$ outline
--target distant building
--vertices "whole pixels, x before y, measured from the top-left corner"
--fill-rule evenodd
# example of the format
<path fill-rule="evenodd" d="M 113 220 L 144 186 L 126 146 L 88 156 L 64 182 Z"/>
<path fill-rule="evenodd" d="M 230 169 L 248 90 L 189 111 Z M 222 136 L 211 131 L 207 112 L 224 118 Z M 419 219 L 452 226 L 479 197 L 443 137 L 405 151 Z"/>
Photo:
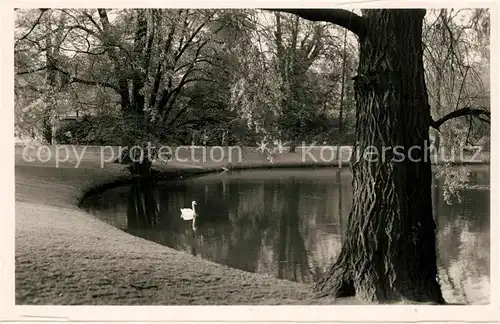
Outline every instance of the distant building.
<path fill-rule="evenodd" d="M 52 144 L 57 144 L 55 138 L 56 138 L 56 134 L 59 129 L 67 125 L 72 122 L 78 121 L 78 120 L 82 118 L 80 117 L 78 111 L 74 111 L 74 112 L 69 113 L 62 116 L 57 120 L 54 123 L 52 127 Z"/>

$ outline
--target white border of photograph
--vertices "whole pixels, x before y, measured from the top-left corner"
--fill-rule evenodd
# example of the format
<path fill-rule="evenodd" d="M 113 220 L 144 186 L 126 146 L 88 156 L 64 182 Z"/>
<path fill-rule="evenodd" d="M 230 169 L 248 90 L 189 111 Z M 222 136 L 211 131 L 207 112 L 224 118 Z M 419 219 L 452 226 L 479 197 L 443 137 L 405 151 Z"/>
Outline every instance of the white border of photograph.
<path fill-rule="evenodd" d="M 13 64 L 14 8 L 85 8 L 98 7 L 117 8 L 126 7 L 143 8 L 148 7 L 181 8 L 289 8 L 293 7 L 318 8 L 332 7 L 355 8 L 399 8 L 403 7 L 424 8 L 469 8 L 486 7 L 491 9 L 491 101 L 492 111 L 491 144 L 491 197 L 500 197 L 498 169 L 500 135 L 498 130 L 499 120 L 498 82 L 499 68 L 498 60 L 499 32 L 499 3 L 495 1 L 428 1 L 424 2 L 410 1 L 263 1 L 192 1 L 183 0 L 167 1 L 148 0 L 138 1 L 125 0 L 119 1 L 79 1 L 75 0 L 57 1 L 39 1 L 31 0 L 21 1 L 3 0 L 0 4 L 1 10 L 2 60 L 0 95 L 2 99 L 0 126 L 2 155 L 0 166 L 0 197 L 2 208 L 0 231 L 0 321 L 54 322 L 61 321 L 96 322 L 110 321 L 119 322 L 153 322 L 157 321 L 206 323 L 211 322 L 334 322 L 338 323 L 377 322 L 384 323 L 407 322 L 500 322 L 499 291 L 499 220 L 500 210 L 498 204 L 499 199 L 491 199 L 491 263 L 490 282 L 491 292 L 490 305 L 478 306 L 419 306 L 415 305 L 325 306 L 15 306 L 14 242 L 15 228 L 14 187 L 14 95 L 13 91 L 14 69 Z"/>

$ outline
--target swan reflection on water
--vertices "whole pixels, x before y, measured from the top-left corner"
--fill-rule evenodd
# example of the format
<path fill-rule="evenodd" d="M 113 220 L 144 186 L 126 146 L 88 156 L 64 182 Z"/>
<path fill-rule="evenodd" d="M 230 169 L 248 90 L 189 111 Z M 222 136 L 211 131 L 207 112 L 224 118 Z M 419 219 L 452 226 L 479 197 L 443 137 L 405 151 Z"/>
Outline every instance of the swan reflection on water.
<path fill-rule="evenodd" d="M 192 179 L 159 184 L 139 182 L 131 186 L 116 188 L 90 198 L 84 204 L 89 211 L 105 221 L 134 235 L 216 262 L 247 271 L 270 274 L 276 277 L 299 282 L 312 283 L 327 272 L 339 253 L 350 209 L 352 198 L 351 176 L 348 170 L 285 170 L 228 172 L 222 175 L 211 175 Z M 443 294 L 448 302 L 467 303 L 489 303 L 490 238 L 489 229 L 489 190 L 466 189 L 461 193 L 463 203 L 448 205 L 442 199 L 441 184 L 436 180 L 432 188 L 437 227 L 438 263 Z M 489 171 L 478 171 L 472 178 L 478 185 L 489 184 Z"/>

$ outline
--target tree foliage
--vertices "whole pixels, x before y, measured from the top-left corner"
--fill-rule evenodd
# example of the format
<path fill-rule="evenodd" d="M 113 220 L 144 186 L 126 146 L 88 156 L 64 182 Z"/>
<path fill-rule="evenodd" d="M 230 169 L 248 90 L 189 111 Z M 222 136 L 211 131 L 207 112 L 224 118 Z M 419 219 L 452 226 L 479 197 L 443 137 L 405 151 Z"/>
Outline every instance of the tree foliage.
<path fill-rule="evenodd" d="M 336 114 L 339 108 L 335 100 L 340 94 L 340 73 L 337 65 L 340 61 L 339 30 L 320 23 L 309 23 L 292 15 L 264 12 L 257 10 L 210 10 L 184 9 L 174 10 L 146 9 L 142 10 L 118 9 L 25 9 L 17 11 L 15 53 L 16 61 L 17 126 L 20 130 L 45 129 L 47 133 L 55 121 L 76 110 L 82 115 L 120 115 L 130 126 L 145 130 L 140 140 L 151 139 L 179 143 L 200 142 L 201 134 L 213 135 L 210 141 L 222 142 L 229 138 L 237 142 L 252 144 L 262 136 L 291 140 L 339 140 L 334 131 Z M 348 74 L 353 76 L 356 49 L 350 45 L 348 52 Z M 209 122 L 218 119 L 219 125 L 216 129 Z M 122 144 L 129 144 L 129 137 L 123 135 Z M 344 118 L 353 118 L 354 114 L 346 113 Z M 350 93 L 351 111 L 354 96 Z M 319 136 L 329 131 L 329 136 Z"/>
<path fill-rule="evenodd" d="M 425 45 L 424 55 L 426 66 L 426 74 L 429 92 L 429 99 L 435 121 L 449 117 L 456 117 L 461 114 L 467 118 L 451 120 L 443 125 L 439 124 L 433 125 L 441 131 L 435 136 L 439 139 L 437 143 L 449 148 L 454 145 L 469 145 L 477 143 L 482 137 L 489 137 L 489 128 L 482 127 L 481 119 L 489 120 L 490 101 L 489 103 L 489 12 L 485 9 L 438 9 L 428 12 L 424 26 L 423 40 Z"/>

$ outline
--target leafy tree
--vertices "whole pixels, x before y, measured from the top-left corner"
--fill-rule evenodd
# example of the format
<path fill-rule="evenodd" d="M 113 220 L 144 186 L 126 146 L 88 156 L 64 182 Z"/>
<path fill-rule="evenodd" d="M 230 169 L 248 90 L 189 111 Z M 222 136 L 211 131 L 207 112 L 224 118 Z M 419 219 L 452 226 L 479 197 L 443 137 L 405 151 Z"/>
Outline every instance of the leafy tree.
<path fill-rule="evenodd" d="M 123 120 L 133 131 L 123 134 L 122 145 L 130 146 L 148 141 L 158 142 L 169 133 L 188 111 L 193 98 L 189 98 L 187 94 L 195 82 L 217 82 L 214 73 L 215 67 L 221 67 L 217 54 L 221 48 L 217 36 L 222 30 L 231 28 L 231 19 L 239 17 L 237 13 L 230 13 L 225 10 L 164 10 L 160 9 L 120 10 L 99 9 L 95 10 L 80 9 L 47 10 L 51 18 L 60 22 L 54 29 L 56 42 L 39 36 L 44 34 L 44 30 L 37 28 L 38 19 L 29 32 L 16 40 L 17 52 L 21 53 L 24 46 L 39 60 L 30 63 L 20 55 L 17 63 L 18 75 L 48 71 L 49 85 L 54 86 L 54 79 L 57 75 L 63 88 L 75 83 L 88 86 L 107 89 L 114 92 L 119 101 Z M 27 15 L 34 14 L 28 10 Z"/>
<path fill-rule="evenodd" d="M 255 144 L 254 134 L 276 138 L 294 137 L 327 140 L 328 136 L 317 136 L 330 127 L 329 134 L 335 125 L 333 111 L 339 108 L 334 97 L 339 96 L 341 80 L 337 65 L 329 63 L 341 59 L 336 30 L 322 25 L 307 23 L 289 16 L 278 18 L 271 13 L 271 25 L 262 25 L 262 11 L 254 10 L 81 10 L 30 10 L 18 11 L 18 34 L 16 40 L 16 82 L 18 128 L 32 129 L 28 121 L 44 121 L 47 129 L 69 110 L 77 109 L 80 115 L 108 115 L 120 112 L 126 128 L 132 131 L 119 133 L 120 144 L 127 146 L 151 140 L 184 144 L 195 141 L 204 134 L 216 135 L 209 143 L 221 143 L 230 137 L 234 141 Z M 225 116 L 216 129 L 209 125 L 216 115 Z M 275 30 L 278 25 L 282 31 L 278 38 Z M 38 118 L 43 112 L 52 118 Z M 29 106 L 38 99 L 38 106 Z M 103 139 L 110 138 L 103 133 Z"/>
<path fill-rule="evenodd" d="M 235 72 L 233 75 L 232 85 L 230 89 L 230 106 L 231 110 L 236 111 L 239 117 L 246 122 L 248 128 L 251 129 L 263 137 L 279 137 L 277 126 L 278 119 L 281 111 L 281 103 L 283 94 L 280 90 L 281 80 L 278 74 L 276 65 L 266 50 L 268 40 L 268 36 L 256 23 L 258 17 L 252 16 L 250 21 L 255 27 L 248 30 L 246 34 L 240 40 L 235 48 L 237 55 L 235 59 Z"/>
<path fill-rule="evenodd" d="M 16 96 L 22 98 L 16 120 L 21 129 L 30 129 L 32 135 L 36 135 L 46 142 L 52 143 L 52 126 L 55 120 L 67 107 L 67 98 L 64 85 L 54 69 L 40 68 L 41 61 L 47 61 L 52 57 L 60 56 L 63 35 L 59 27 L 64 25 L 64 19 L 56 17 L 52 17 L 51 13 L 45 9 L 28 12 L 24 18 L 17 21 L 18 33 L 15 45 L 15 58 L 17 65 L 21 68 L 16 79 Z M 36 39 L 37 49 L 27 42 L 35 42 L 32 38 Z M 39 48 L 43 48 L 43 55 L 39 55 Z M 34 76 L 29 75 L 36 72 Z"/>
<path fill-rule="evenodd" d="M 439 117 L 459 109 L 470 114 L 467 119 L 455 119 L 443 125 L 439 124 L 432 125 L 438 131 L 433 135 L 436 139 L 436 145 L 439 149 L 440 144 L 449 148 L 457 145 L 461 146 L 476 142 L 482 137 L 488 135 L 488 128 L 482 127 L 479 119 L 472 118 L 471 114 L 475 114 L 482 119 L 489 119 L 489 43 L 488 39 L 489 31 L 489 16 L 486 9 L 440 9 L 431 11 L 427 16 L 423 34 L 424 48 L 424 61 L 426 69 L 426 76 L 429 87 L 429 98 L 434 116 Z"/>
<path fill-rule="evenodd" d="M 290 17 L 289 19 L 282 17 L 282 13 L 275 12 L 275 32 L 276 58 L 279 75 L 281 79 L 281 90 L 282 96 L 280 126 L 281 131 L 287 139 L 291 140 L 291 151 L 293 152 L 299 139 L 304 137 L 304 130 L 308 122 L 312 120 L 315 108 L 311 102 L 311 94 L 303 85 L 306 81 L 306 74 L 308 70 L 321 53 L 324 47 L 323 36 L 325 28 L 323 24 L 304 22 L 297 16 Z M 299 35 L 302 30 L 303 35 Z"/>
<path fill-rule="evenodd" d="M 232 87 L 231 104 L 242 119 L 247 121 L 249 127 L 256 132 L 259 141 L 268 145 L 268 155 L 279 152 L 284 140 L 289 140 L 291 152 L 300 141 L 330 141 L 339 137 L 337 130 L 340 123 L 336 119 L 335 111 L 340 108 L 338 104 L 341 91 L 341 72 L 338 68 L 338 63 L 342 64 L 344 48 L 340 46 L 339 31 L 331 26 L 315 23 L 311 23 L 290 15 L 274 13 L 270 14 L 257 13 L 249 16 L 252 26 L 247 29 L 246 37 L 240 38 L 234 50 L 239 53 L 234 69 L 236 77 Z M 354 117 L 354 111 L 352 86 L 345 86 L 346 111 L 349 118 Z M 345 55 L 346 59 L 346 76 L 352 75 L 353 62 L 352 53 L 357 51 L 348 45 Z"/>
<path fill-rule="evenodd" d="M 347 94 L 344 81 L 348 67 L 347 39 L 344 32 L 343 47 L 338 29 L 323 23 L 309 22 L 298 17 L 275 12 L 275 25 L 274 40 L 276 49 L 275 54 L 278 70 L 281 80 L 282 103 L 279 126 L 284 137 L 291 141 L 291 151 L 293 152 L 297 143 L 301 140 L 308 140 L 311 134 L 321 134 L 325 127 L 317 127 L 320 122 L 330 119 L 330 123 L 326 122 L 323 126 L 332 125 L 333 120 L 327 117 L 326 111 L 319 109 L 333 101 L 335 94 L 338 99 L 339 119 L 337 127 L 342 134 L 344 94 Z M 325 84 L 322 89 L 318 85 L 318 78 Z M 339 62 L 342 66 L 342 70 L 338 70 Z M 326 92 L 319 92 L 326 88 Z"/>

